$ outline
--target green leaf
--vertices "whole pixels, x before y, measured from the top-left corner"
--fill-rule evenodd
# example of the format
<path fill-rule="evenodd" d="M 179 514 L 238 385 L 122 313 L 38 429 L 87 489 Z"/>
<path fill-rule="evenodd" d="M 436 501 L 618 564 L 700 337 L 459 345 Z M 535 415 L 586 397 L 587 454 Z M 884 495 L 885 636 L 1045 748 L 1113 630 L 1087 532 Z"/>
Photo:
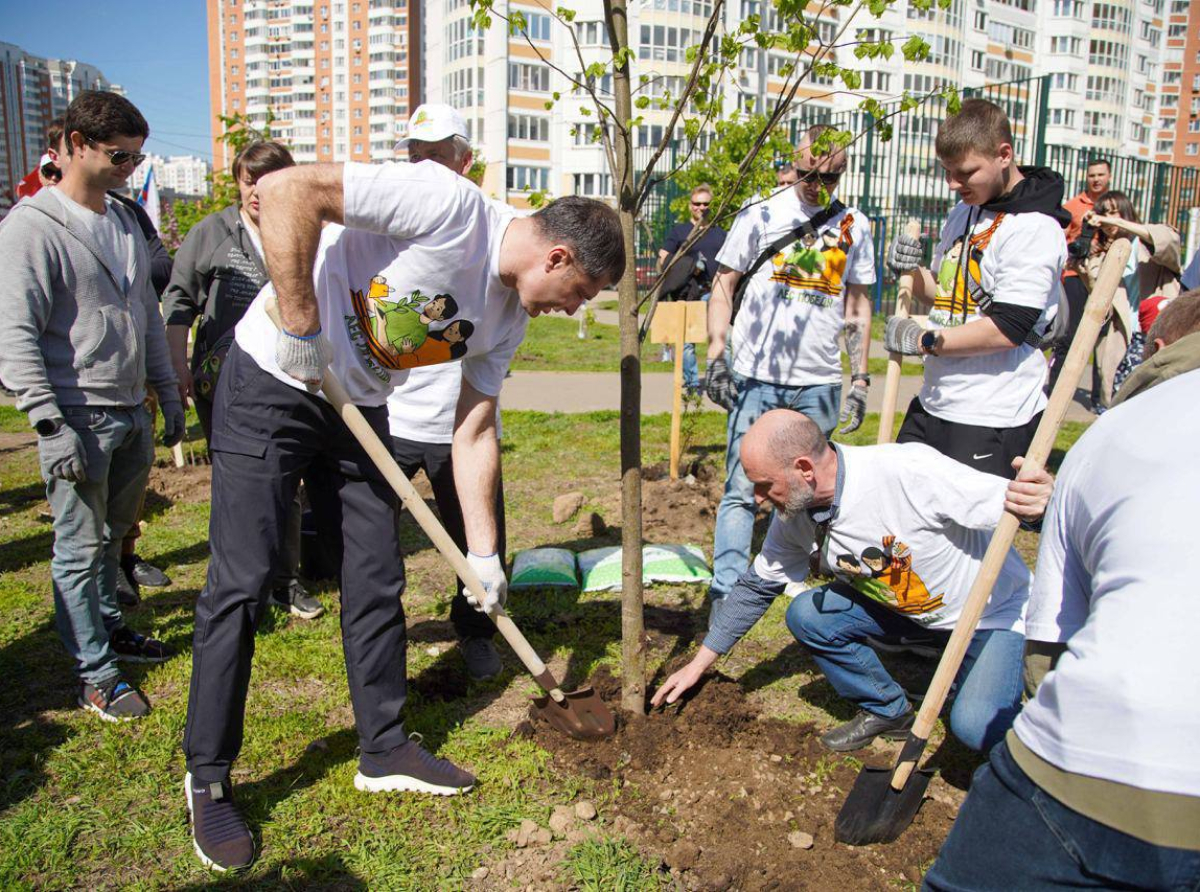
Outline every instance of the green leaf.
<path fill-rule="evenodd" d="M 563 7 L 558 7 L 556 10 L 556 15 L 563 20 L 569 23 L 574 21 L 577 14 L 575 10 Z"/>
<path fill-rule="evenodd" d="M 913 62 L 925 61 L 930 54 L 930 46 L 924 39 L 917 35 L 913 35 L 902 45 L 902 52 L 906 61 Z M 912 0 L 915 5 L 916 0 Z"/>
<path fill-rule="evenodd" d="M 517 35 L 527 31 L 527 22 L 525 16 L 521 11 L 510 11 L 509 20 L 509 30 L 511 35 Z"/>
<path fill-rule="evenodd" d="M 646 96 L 639 96 L 634 103 L 635 107 L 639 109 L 647 109 L 650 105 L 650 98 Z"/>
<path fill-rule="evenodd" d="M 951 115 L 957 115 L 961 110 L 961 97 L 957 88 L 952 85 L 947 85 L 942 88 L 941 94 L 947 105 L 947 112 Z"/>

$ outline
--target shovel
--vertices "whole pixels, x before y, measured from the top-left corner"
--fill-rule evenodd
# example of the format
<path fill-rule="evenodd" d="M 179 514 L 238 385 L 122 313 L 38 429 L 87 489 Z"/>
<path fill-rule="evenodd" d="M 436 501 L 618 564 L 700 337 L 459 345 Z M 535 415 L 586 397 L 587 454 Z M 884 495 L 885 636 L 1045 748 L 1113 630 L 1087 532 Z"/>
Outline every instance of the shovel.
<path fill-rule="evenodd" d="M 902 370 L 903 355 L 896 353 L 889 353 L 887 373 L 881 410 L 877 444 L 891 443 L 893 436 L 894 419 L 898 401 Z M 894 315 L 899 318 L 907 318 L 911 312 L 913 281 L 913 272 L 901 274 L 899 279 L 895 311 Z M 921 234 L 921 223 L 915 219 L 909 219 L 905 228 L 906 234 L 916 240 Z"/>
<path fill-rule="evenodd" d="M 892 769 L 863 767 L 835 822 L 835 839 L 852 846 L 895 841 L 911 822 L 920 807 L 932 773 L 917 766 L 1018 529 L 1019 520 L 1007 512 L 1001 517 L 913 726 Z M 1049 456 L 1060 425 L 1076 389 L 1093 344 L 1108 313 L 1131 250 L 1130 241 L 1121 238 L 1109 249 L 1064 363 L 1064 367 L 1036 431 L 1019 476 L 1041 469 Z"/>
<path fill-rule="evenodd" d="M 484 587 L 462 553 L 397 464 L 392 453 L 382 442 L 358 409 L 350 400 L 343 386 L 330 369 L 325 368 L 322 386 L 323 393 L 414 518 L 480 604 L 485 602 Z M 599 739 L 615 733 L 615 717 L 591 687 L 564 693 L 553 675 L 501 606 L 487 614 L 547 696 L 533 698 L 533 711 L 558 730 L 576 739 Z M 272 297 L 265 310 L 277 327 L 282 327 L 277 305 Z"/>

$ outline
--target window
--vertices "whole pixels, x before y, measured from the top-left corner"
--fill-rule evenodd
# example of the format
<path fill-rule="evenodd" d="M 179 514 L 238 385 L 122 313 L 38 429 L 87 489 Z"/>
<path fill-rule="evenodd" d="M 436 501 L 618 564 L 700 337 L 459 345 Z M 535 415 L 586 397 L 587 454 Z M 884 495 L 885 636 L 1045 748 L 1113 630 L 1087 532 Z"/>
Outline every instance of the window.
<path fill-rule="evenodd" d="M 986 31 L 987 29 L 988 21 L 986 12 L 982 10 L 977 10 L 974 14 L 974 29 L 978 31 Z"/>
<path fill-rule="evenodd" d="M 1056 35 L 1051 37 L 1050 48 L 1051 54 L 1068 54 L 1075 55 L 1079 54 L 1081 47 L 1081 38 L 1068 36 Z"/>
<path fill-rule="evenodd" d="M 1124 68 L 1128 60 L 1128 47 L 1122 42 L 1091 39 L 1089 43 L 1089 64 L 1106 66 L 1120 69 Z M 1078 41 L 1078 37 L 1071 39 Z"/>
<path fill-rule="evenodd" d="M 517 165 L 509 165 L 506 172 L 506 188 L 510 190 L 528 191 L 537 190 L 549 190 L 549 178 L 550 172 L 548 168 Z"/>
<path fill-rule="evenodd" d="M 1062 126 L 1072 128 L 1076 127 L 1076 111 L 1072 109 L 1052 108 L 1050 111 L 1050 124 L 1057 126 Z"/>
<path fill-rule="evenodd" d="M 1054 17 L 1073 18 L 1078 19 L 1082 18 L 1084 8 L 1082 0 L 1054 0 L 1053 5 L 1053 13 Z"/>
<path fill-rule="evenodd" d="M 1186 144 L 1185 154 L 1189 156 L 1195 156 L 1200 154 L 1200 143 L 1193 142 Z"/>
<path fill-rule="evenodd" d="M 1054 89 L 1059 89 L 1077 92 L 1079 75 L 1077 74 L 1060 73 L 1052 75 L 1051 87 Z"/>
<path fill-rule="evenodd" d="M 1178 107 L 1179 96 L 1176 94 L 1164 94 L 1161 98 L 1161 107 L 1165 109 L 1173 109 Z"/>
<path fill-rule="evenodd" d="M 1093 29 L 1109 30 L 1121 34 L 1130 34 L 1132 30 L 1131 19 L 1132 14 L 1129 8 L 1109 3 L 1094 3 L 1092 9 L 1092 18 L 1091 25 Z"/>
<path fill-rule="evenodd" d="M 1083 131 L 1085 135 L 1112 138 L 1117 138 L 1120 131 L 1119 124 L 1119 116 L 1113 113 L 1085 111 Z"/>
<path fill-rule="evenodd" d="M 708 17 L 712 15 L 713 3 L 709 0 L 653 0 L 653 8 L 657 10 L 663 10 L 683 13 L 689 15 Z"/>
<path fill-rule="evenodd" d="M 601 145 L 602 141 L 600 134 L 600 125 L 593 122 L 580 122 L 575 125 L 574 140 L 574 145 L 578 146 Z"/>
<path fill-rule="evenodd" d="M 862 72 L 862 89 L 888 93 L 890 87 L 890 74 L 874 70 Z"/>
<path fill-rule="evenodd" d="M 580 174 L 573 174 L 573 194 L 578 195 L 596 197 L 612 197 L 613 192 L 611 175 L 592 173 Z"/>
<path fill-rule="evenodd" d="M 509 67 L 509 88 L 517 90 L 532 92 L 550 92 L 550 69 L 546 66 L 534 64 L 510 62 Z"/>
<path fill-rule="evenodd" d="M 993 21 L 988 24 L 987 30 L 990 39 L 1006 47 L 1032 48 L 1034 41 L 1034 32 L 1002 22 Z"/>
<path fill-rule="evenodd" d="M 1124 91 L 1124 80 L 1113 77 L 1088 75 L 1087 80 L 1086 100 L 1091 101 L 1104 102 L 1119 104 L 1123 101 Z"/>
<path fill-rule="evenodd" d="M 972 70 L 980 71 L 984 70 L 985 64 L 985 53 L 981 51 L 972 50 L 970 57 L 970 65 Z"/>
<path fill-rule="evenodd" d="M 547 14 L 543 13 L 527 12 L 523 10 L 519 10 L 524 16 L 526 23 L 525 32 L 532 41 L 550 41 L 551 17 Z"/>
<path fill-rule="evenodd" d="M 1153 47 L 1159 47 L 1162 32 L 1159 28 L 1155 27 L 1150 20 L 1143 20 L 1141 23 L 1140 35 L 1141 39 L 1145 40 Z"/>
<path fill-rule="evenodd" d="M 549 117 L 519 114 L 508 114 L 508 138 L 542 142 L 549 142 Z"/>
<path fill-rule="evenodd" d="M 638 48 L 638 58 L 656 61 L 685 61 L 687 48 L 700 43 L 701 32 L 690 29 L 659 25 L 640 25 L 641 39 Z"/>
<path fill-rule="evenodd" d="M 471 21 L 465 17 L 451 22 L 446 26 L 447 38 L 446 58 L 448 62 L 469 56 L 480 55 L 484 52 L 484 41 L 483 34 L 472 26 Z"/>

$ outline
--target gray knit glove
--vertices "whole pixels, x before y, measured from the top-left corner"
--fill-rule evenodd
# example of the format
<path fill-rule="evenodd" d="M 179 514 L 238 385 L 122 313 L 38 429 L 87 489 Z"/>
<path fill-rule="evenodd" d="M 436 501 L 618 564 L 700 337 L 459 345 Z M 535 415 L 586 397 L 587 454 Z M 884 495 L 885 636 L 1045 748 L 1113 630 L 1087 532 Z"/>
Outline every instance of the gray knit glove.
<path fill-rule="evenodd" d="M 59 419 L 59 429 L 52 434 L 38 438 L 38 447 L 40 462 L 43 471 L 47 476 L 81 484 L 87 479 L 86 470 L 86 453 L 84 445 L 78 433 L 61 419 Z"/>
<path fill-rule="evenodd" d="M 887 257 L 887 265 L 894 275 L 899 276 L 913 271 L 921 265 L 924 254 L 921 237 L 916 238 L 902 233 L 893 241 Z"/>
<path fill-rule="evenodd" d="M 166 447 L 171 448 L 181 442 L 184 436 L 186 423 L 184 410 L 182 404 L 179 400 L 162 401 L 160 406 L 163 416 L 164 423 L 162 437 L 162 444 Z"/>
<path fill-rule="evenodd" d="M 888 318 L 885 331 L 885 345 L 888 352 L 906 355 L 921 355 L 920 341 L 925 330 L 919 323 L 911 319 L 893 316 Z"/>
<path fill-rule="evenodd" d="M 865 416 L 867 401 L 867 389 L 861 384 L 854 384 L 844 401 L 843 406 L 839 419 L 843 426 L 838 429 L 838 434 L 845 434 L 852 433 L 860 427 Z"/>
<path fill-rule="evenodd" d="M 281 370 L 289 376 L 313 388 L 317 388 L 321 385 L 325 369 L 332 356 L 330 345 L 320 330 L 312 336 L 294 336 L 281 329 L 277 333 L 276 360 Z"/>
<path fill-rule="evenodd" d="M 710 400 L 727 411 L 733 411 L 736 404 L 737 388 L 724 358 L 718 357 L 707 362 L 704 384 L 704 389 Z"/>

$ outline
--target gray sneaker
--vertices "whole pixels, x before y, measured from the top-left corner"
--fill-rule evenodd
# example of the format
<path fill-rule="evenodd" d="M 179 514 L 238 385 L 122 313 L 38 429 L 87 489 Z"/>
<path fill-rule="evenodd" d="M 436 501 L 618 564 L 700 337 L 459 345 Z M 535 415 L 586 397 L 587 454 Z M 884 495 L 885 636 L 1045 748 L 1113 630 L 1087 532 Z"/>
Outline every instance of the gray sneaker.
<path fill-rule="evenodd" d="M 497 677 L 502 670 L 502 663 L 491 637 L 466 637 L 459 639 L 459 648 L 467 667 L 468 674 L 473 681 L 485 681 Z"/>
<path fill-rule="evenodd" d="M 298 580 L 292 580 L 288 585 L 276 588 L 272 591 L 271 600 L 275 606 L 288 610 L 290 614 L 307 620 L 315 619 L 324 614 L 325 609 L 317 599 L 309 593 Z"/>

